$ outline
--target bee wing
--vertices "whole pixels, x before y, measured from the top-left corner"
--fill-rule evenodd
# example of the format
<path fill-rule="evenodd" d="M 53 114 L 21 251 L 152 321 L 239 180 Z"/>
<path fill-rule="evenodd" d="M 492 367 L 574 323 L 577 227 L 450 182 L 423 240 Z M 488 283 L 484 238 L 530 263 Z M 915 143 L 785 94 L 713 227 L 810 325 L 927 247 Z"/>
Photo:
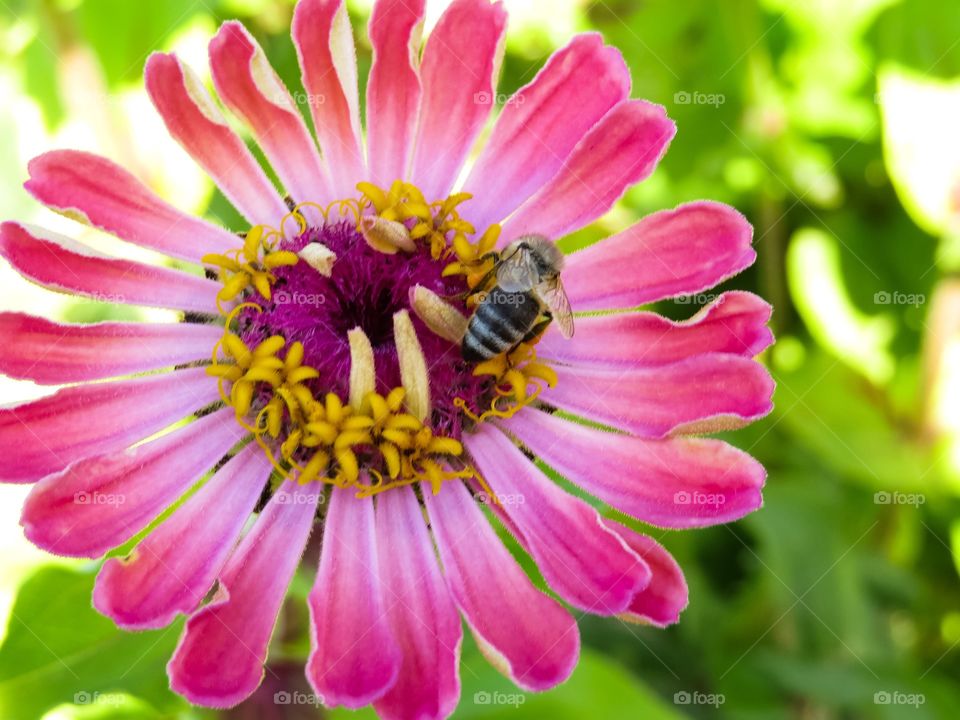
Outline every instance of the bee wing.
<path fill-rule="evenodd" d="M 534 257 L 528 250 L 518 247 L 509 256 L 501 259 L 497 269 L 497 283 L 505 292 L 520 292 L 529 291 L 538 283 L 540 276 Z"/>
<path fill-rule="evenodd" d="M 549 309 L 563 337 L 568 339 L 574 336 L 574 321 L 572 309 L 559 275 L 543 282 L 537 287 L 537 293 Z"/>

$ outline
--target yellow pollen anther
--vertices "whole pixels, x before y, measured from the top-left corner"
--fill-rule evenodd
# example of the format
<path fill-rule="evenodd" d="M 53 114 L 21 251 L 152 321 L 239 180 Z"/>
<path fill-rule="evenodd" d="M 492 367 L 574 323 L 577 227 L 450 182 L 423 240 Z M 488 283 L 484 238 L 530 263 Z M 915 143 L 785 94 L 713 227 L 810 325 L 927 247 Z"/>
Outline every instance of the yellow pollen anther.
<path fill-rule="evenodd" d="M 423 286 L 417 285 L 410 292 L 411 307 L 418 316 L 431 331 L 456 345 L 460 344 L 466 332 L 468 320 L 462 313 L 435 293 Z"/>
<path fill-rule="evenodd" d="M 475 233 L 473 226 L 461 218 L 456 207 L 473 196 L 467 193 L 459 193 L 429 204 L 419 189 L 414 185 L 397 180 L 386 191 L 371 183 L 361 182 L 356 186 L 362 194 L 362 201 L 370 203 L 378 217 L 384 220 L 402 224 L 412 240 L 427 242 L 431 249 L 432 258 L 437 259 L 448 253 L 450 243 Z"/>
<path fill-rule="evenodd" d="M 407 405 L 412 415 L 422 422 L 430 415 L 430 399 L 429 376 L 425 358 L 409 313 L 404 310 L 394 314 L 394 334 L 402 384 L 407 394 Z"/>
<path fill-rule="evenodd" d="M 207 373 L 217 380 L 222 401 L 233 408 L 238 423 L 249 431 L 282 477 L 355 489 L 358 496 L 370 496 L 394 487 L 427 483 L 437 493 L 445 482 L 456 479 L 486 484 L 464 457 L 464 446 L 456 439 L 436 434 L 429 424 L 431 417 L 430 386 L 426 360 L 409 312 L 403 310 L 394 315 L 394 334 L 402 384 L 385 395 L 376 392 L 376 370 L 371 342 L 359 327 L 348 333 L 351 358 L 348 397 L 329 391 L 329 379 L 305 362 L 307 351 L 302 343 L 278 334 L 266 337 L 247 334 L 249 313 L 268 311 L 257 299 L 271 301 L 278 269 L 295 265 L 301 261 L 330 278 L 337 256 L 321 243 L 310 243 L 297 253 L 284 249 L 311 227 L 303 210 L 309 207 L 309 217 L 322 216 L 324 220 L 351 215 L 369 244 L 385 252 L 416 252 L 419 245 L 428 246 L 434 259 L 457 257 L 443 269 L 444 275 L 464 274 L 471 290 L 495 260 L 499 226 L 491 226 L 474 244 L 467 239 L 477 231 L 459 215 L 458 206 L 471 196 L 461 193 L 430 203 L 415 186 L 397 180 L 386 191 L 366 182 L 359 185 L 362 198 L 335 202 L 325 208 L 308 203 L 296 207 L 275 230 L 261 225 L 251 228 L 235 251 L 203 257 L 204 264 L 216 269 L 223 284 L 216 298 L 224 320 L 224 334 L 215 346 Z M 536 360 L 532 348 L 522 346 L 510 354 L 477 366 L 474 374 L 489 374 L 495 387 L 491 410 L 477 416 L 463 403 L 464 412 L 478 422 L 490 415 L 505 417 L 535 400 L 543 384 L 556 383 L 556 373 Z M 468 321 L 461 311 L 425 288 L 413 288 L 410 304 L 430 329 L 459 344 Z"/>
<path fill-rule="evenodd" d="M 495 250 L 501 231 L 501 225 L 495 224 L 490 226 L 476 242 L 472 243 L 463 235 L 456 236 L 452 243 L 452 250 L 457 259 L 446 266 L 443 271 L 443 276 L 463 275 L 470 289 L 476 289 L 478 284 L 485 278 L 489 278 L 491 272 L 495 265 L 497 256 Z"/>
<path fill-rule="evenodd" d="M 488 410 L 478 413 L 472 410 L 463 398 L 456 398 L 454 402 L 469 418 L 478 423 L 482 422 L 491 417 L 509 418 L 536 400 L 545 387 L 555 387 L 558 380 L 555 370 L 537 361 L 534 345 L 529 343 L 521 343 L 511 352 L 499 355 L 476 365 L 472 374 L 479 376 L 491 376 L 494 381 L 494 395 Z"/>
<path fill-rule="evenodd" d="M 407 228 L 403 223 L 393 220 L 388 220 L 380 216 L 366 216 L 360 220 L 359 230 L 366 241 L 371 247 L 386 254 L 395 254 L 399 251 L 412 252 L 416 250 L 416 245 Z"/>
<path fill-rule="evenodd" d="M 337 259 L 337 255 L 324 245 L 317 242 L 313 242 L 308 244 L 300 250 L 299 255 L 307 264 L 323 276 L 328 278 L 332 276 L 333 266 Z"/>

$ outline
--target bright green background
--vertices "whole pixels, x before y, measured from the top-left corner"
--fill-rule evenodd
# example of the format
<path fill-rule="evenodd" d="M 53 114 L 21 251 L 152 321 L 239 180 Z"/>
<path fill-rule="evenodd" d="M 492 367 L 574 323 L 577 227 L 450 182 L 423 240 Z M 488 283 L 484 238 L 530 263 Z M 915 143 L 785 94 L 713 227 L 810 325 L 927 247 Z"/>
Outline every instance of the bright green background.
<path fill-rule="evenodd" d="M 583 659 L 567 685 L 514 706 L 477 704 L 475 692 L 515 692 L 466 644 L 459 718 L 871 718 L 949 718 L 960 710 L 960 608 L 958 602 L 960 431 L 949 409 L 960 410 L 955 388 L 960 369 L 950 315 L 934 316 L 934 298 L 952 298 L 951 271 L 958 267 L 946 198 L 952 189 L 960 206 L 960 103 L 955 90 L 933 81 L 960 77 L 960 4 L 931 0 L 549 1 L 508 2 L 514 15 L 500 89 L 508 93 L 529 80 L 549 52 L 577 30 L 597 29 L 622 50 L 634 74 L 634 95 L 665 105 L 680 129 L 662 168 L 598 225 L 566 241 L 572 246 L 595 240 L 653 210 L 700 198 L 723 200 L 741 209 L 755 225 L 759 263 L 726 286 L 755 290 L 775 305 L 776 348 L 765 357 L 778 382 L 774 414 L 731 438 L 759 458 L 770 471 L 763 510 L 734 525 L 684 533 L 653 531 L 678 557 L 688 576 L 692 600 L 679 626 L 663 631 L 583 617 Z M 204 43 L 222 19 L 239 16 L 259 37 L 285 80 L 299 90 L 295 57 L 287 32 L 292 3 L 283 0 L 0 0 L 0 216 L 56 224 L 20 191 L 28 156 L 59 145 L 102 151 L 126 163 L 180 205 L 234 223 L 234 214 L 163 134 L 144 99 L 139 76 L 149 51 L 176 47 L 202 72 Z M 28 549 L 16 527 L 22 489 L 1 488 L 0 585 L 11 618 L 0 652 L 0 719 L 214 717 L 190 708 L 166 689 L 164 667 L 179 629 L 138 635 L 121 633 L 90 609 L 92 565 L 58 562 Z M 318 717 L 311 707 L 277 708 L 271 698 L 278 688 L 307 690 L 302 675 L 305 575 L 297 580 L 263 690 L 230 717 Z M 74 320 L 138 316 L 111 306 L 71 305 L 28 287 L 4 267 L 0 280 L 3 304 Z M 721 706 L 676 704 L 677 692 L 723 695 Z M 922 694 L 921 706 L 877 703 L 875 693 Z M 876 492 L 921 494 L 923 504 L 878 503 Z M 37 391 L 22 383 L 3 382 L 4 402 L 29 397 Z M 676 318 L 692 314 L 691 304 L 667 303 L 660 309 Z M 358 29 L 366 22 L 368 2 L 350 4 Z M 680 92 L 714 96 L 713 104 L 685 103 Z M 369 65 L 369 48 L 359 33 L 361 75 Z M 73 706 L 76 692 L 97 701 Z"/>

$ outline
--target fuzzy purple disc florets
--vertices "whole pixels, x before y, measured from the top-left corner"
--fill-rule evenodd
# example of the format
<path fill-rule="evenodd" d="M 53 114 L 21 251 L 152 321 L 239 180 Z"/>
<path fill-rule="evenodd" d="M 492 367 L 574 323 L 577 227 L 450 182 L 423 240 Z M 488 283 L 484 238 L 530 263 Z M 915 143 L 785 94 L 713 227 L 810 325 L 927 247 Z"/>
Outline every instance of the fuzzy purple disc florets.
<path fill-rule="evenodd" d="M 428 246 L 418 245 L 416 252 L 388 255 L 371 248 L 357 231 L 354 222 L 341 221 L 308 230 L 297 237 L 283 242 L 279 249 L 297 252 L 311 242 L 322 243 L 337 256 L 330 278 L 324 276 L 302 261 L 291 267 L 278 267 L 271 301 L 255 298 L 263 312 L 245 308 L 238 316 L 237 330 L 249 348 L 271 335 L 282 335 L 288 343 L 299 341 L 304 345 L 304 364 L 316 368 L 321 375 L 311 386 L 316 393 L 332 392 L 345 399 L 349 394 L 350 349 L 346 332 L 356 327 L 362 328 L 374 348 L 378 390 L 382 395 L 401 385 L 398 359 L 393 332 L 393 314 L 410 307 L 410 290 L 418 284 L 442 296 L 456 296 L 467 289 L 461 276 L 442 278 L 443 262 L 432 259 Z M 463 415 L 453 402 L 458 396 L 472 402 L 483 392 L 485 381 L 472 375 L 473 366 L 461 358 L 460 347 L 430 332 L 411 310 L 429 372 L 432 407 L 431 425 L 435 432 L 457 438 L 461 436 Z"/>

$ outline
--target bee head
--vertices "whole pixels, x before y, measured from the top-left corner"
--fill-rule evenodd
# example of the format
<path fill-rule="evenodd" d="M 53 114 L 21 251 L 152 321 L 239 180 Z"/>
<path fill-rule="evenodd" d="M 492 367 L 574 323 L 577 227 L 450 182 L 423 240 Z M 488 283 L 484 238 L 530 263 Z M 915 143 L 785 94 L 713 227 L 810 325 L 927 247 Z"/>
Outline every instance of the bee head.
<path fill-rule="evenodd" d="M 506 248 L 503 255 L 507 256 L 511 249 L 518 250 L 524 250 L 529 253 L 537 265 L 540 275 L 545 278 L 559 275 L 563 268 L 565 258 L 563 252 L 556 246 L 555 242 L 542 235 L 531 234 L 518 238 Z"/>

